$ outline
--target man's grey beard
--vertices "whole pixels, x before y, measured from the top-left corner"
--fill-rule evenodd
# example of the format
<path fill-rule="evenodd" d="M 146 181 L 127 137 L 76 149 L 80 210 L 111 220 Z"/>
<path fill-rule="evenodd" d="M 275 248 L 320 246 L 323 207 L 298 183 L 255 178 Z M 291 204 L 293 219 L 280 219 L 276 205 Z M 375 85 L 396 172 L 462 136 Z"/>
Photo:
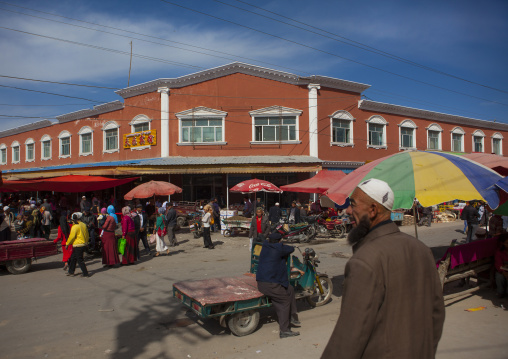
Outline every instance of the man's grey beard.
<path fill-rule="evenodd" d="M 364 215 L 364 216 L 360 218 L 359 223 L 357 223 L 355 227 L 352 229 L 348 235 L 348 242 L 350 245 L 354 245 L 363 239 L 369 232 L 371 223 L 369 217 L 368 219 L 368 215 Z"/>

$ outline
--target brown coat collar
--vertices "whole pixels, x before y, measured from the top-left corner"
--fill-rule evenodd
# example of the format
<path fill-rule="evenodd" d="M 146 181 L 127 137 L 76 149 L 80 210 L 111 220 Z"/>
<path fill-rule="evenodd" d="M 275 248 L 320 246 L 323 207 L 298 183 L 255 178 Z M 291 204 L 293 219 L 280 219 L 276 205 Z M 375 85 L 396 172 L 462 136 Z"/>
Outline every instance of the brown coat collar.
<path fill-rule="evenodd" d="M 391 234 L 400 232 L 400 231 L 396 224 L 392 222 L 379 226 L 372 231 L 368 233 L 365 237 L 355 244 L 353 246 L 353 253 L 359 250 L 363 245 L 376 239 L 383 236 Z"/>

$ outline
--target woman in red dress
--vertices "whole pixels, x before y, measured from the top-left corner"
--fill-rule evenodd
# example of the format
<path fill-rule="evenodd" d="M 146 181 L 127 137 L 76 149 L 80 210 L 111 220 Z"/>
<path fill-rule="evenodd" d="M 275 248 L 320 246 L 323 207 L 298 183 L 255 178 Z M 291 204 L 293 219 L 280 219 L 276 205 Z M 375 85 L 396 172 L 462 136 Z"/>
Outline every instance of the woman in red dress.
<path fill-rule="evenodd" d="M 115 218 L 111 215 L 107 215 L 106 219 L 102 227 L 103 232 L 102 235 L 102 264 L 105 266 L 111 267 L 121 262 L 120 261 L 118 253 L 117 242 L 115 235 L 115 230 L 117 224 Z M 110 206 L 113 213 L 115 212 L 113 206 Z M 107 214 L 102 213 L 103 217 Z"/>
<path fill-rule="evenodd" d="M 63 257 L 62 261 L 64 262 L 63 270 L 67 270 L 68 266 L 68 262 L 72 254 L 73 248 L 71 244 L 66 250 L 66 242 L 70 232 L 70 228 L 69 224 L 67 220 L 67 211 L 62 211 L 59 222 L 57 238 L 52 242 L 56 243 L 61 240 L 61 242 Z"/>
<path fill-rule="evenodd" d="M 127 206 L 122 209 L 122 222 L 121 220 L 122 228 L 122 235 L 126 240 L 126 244 L 124 254 L 122 257 L 122 264 L 134 264 L 137 258 L 137 250 L 138 252 L 137 242 L 135 236 L 135 225 L 130 213 L 131 209 Z"/>

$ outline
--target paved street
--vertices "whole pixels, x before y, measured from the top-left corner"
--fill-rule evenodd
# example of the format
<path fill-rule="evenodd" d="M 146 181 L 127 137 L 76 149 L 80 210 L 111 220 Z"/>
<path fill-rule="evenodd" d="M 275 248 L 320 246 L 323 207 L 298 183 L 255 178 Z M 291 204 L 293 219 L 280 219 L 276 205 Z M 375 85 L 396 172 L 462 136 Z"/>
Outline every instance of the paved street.
<path fill-rule="evenodd" d="M 11 275 L 4 269 L 0 269 L 0 358 L 7 358 L 288 358 L 318 358 L 325 346 L 338 317 L 344 266 L 351 251 L 344 241 L 321 238 L 310 244 L 320 256 L 321 264 L 319 270 L 328 274 L 334 282 L 333 300 L 325 306 L 312 309 L 304 302 L 299 302 L 300 318 L 302 322 L 301 336 L 282 340 L 278 338 L 278 327 L 271 308 L 262 312 L 261 322 L 257 331 L 247 337 L 235 337 L 213 320 L 201 321 L 172 298 L 172 283 L 182 281 L 243 274 L 249 267 L 248 237 L 242 236 L 226 238 L 218 234 L 211 235 L 217 249 L 211 250 L 202 248 L 202 239 L 195 240 L 190 233 L 178 233 L 179 246 L 168 256 L 154 258 L 144 255 L 137 265 L 103 270 L 100 257 L 87 261 L 88 268 L 93 274 L 92 278 L 67 277 L 62 269 L 61 254 L 39 260 L 27 274 Z M 506 338 L 508 312 L 499 307 L 502 302 L 508 308 L 508 302 L 499 301 L 492 290 L 484 290 L 470 297 L 448 303 L 444 333 L 438 351 L 438 358 L 466 358 L 500 359 L 508 357 L 508 342 Z M 436 224 L 429 228 L 419 228 L 420 239 L 430 247 L 436 256 L 441 256 L 453 238 L 461 239 L 465 236 L 456 231 L 462 228 L 462 222 Z M 486 310 L 471 313 L 463 310 L 484 305 Z M 414 227 L 400 227 L 405 232 L 414 234 Z"/>

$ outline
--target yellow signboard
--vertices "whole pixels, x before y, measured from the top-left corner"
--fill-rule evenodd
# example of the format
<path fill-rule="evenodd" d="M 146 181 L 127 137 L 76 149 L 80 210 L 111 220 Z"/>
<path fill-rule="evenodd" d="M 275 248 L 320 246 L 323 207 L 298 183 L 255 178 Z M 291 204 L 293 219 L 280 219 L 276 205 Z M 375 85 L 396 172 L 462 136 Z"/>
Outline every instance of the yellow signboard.
<path fill-rule="evenodd" d="M 133 133 L 123 135 L 123 139 L 124 149 L 139 147 L 153 146 L 156 145 L 156 130 L 151 130 L 147 131 L 144 131 Z"/>

